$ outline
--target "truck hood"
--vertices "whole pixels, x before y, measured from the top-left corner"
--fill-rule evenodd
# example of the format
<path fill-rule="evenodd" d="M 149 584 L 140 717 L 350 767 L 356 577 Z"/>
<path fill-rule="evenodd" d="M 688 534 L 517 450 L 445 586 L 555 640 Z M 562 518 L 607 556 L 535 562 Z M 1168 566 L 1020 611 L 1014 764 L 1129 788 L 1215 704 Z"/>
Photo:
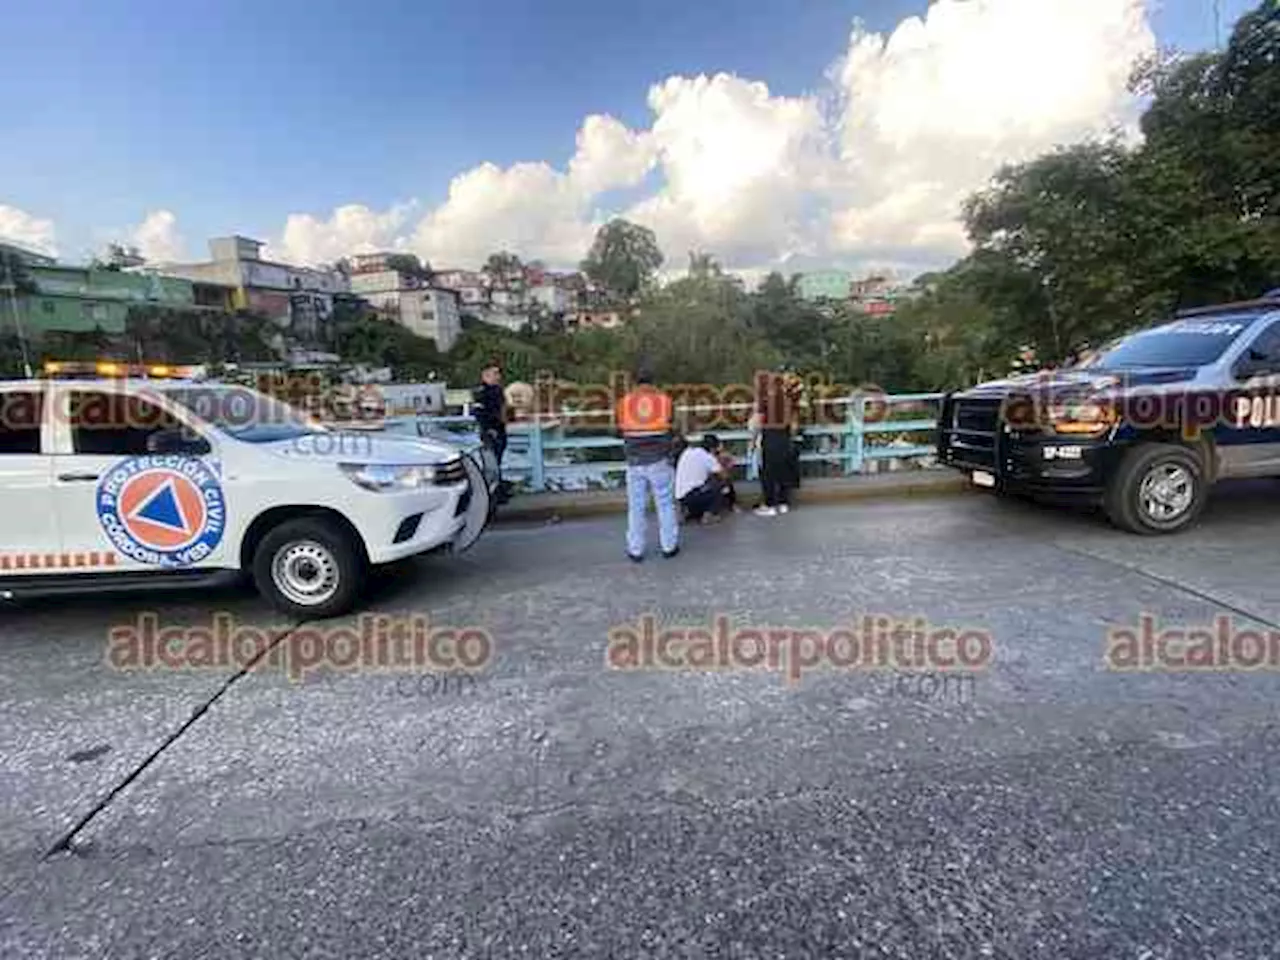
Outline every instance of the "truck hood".
<path fill-rule="evenodd" d="M 391 465 L 435 465 L 456 459 L 462 453 L 456 446 L 433 439 L 383 435 L 362 431 L 334 431 L 326 433 L 311 434 L 296 439 L 277 441 L 262 445 L 273 453 L 286 459 L 315 460 L 337 463 L 365 463 Z"/>
<path fill-rule="evenodd" d="M 1117 369 L 1088 368 L 1056 370 L 1011 377 L 980 384 L 955 395 L 967 398 L 1004 397 L 1011 394 L 1070 395 L 1094 395 L 1106 393 L 1121 393 L 1130 389 L 1188 382 L 1196 377 L 1199 368 L 1170 367 Z"/>

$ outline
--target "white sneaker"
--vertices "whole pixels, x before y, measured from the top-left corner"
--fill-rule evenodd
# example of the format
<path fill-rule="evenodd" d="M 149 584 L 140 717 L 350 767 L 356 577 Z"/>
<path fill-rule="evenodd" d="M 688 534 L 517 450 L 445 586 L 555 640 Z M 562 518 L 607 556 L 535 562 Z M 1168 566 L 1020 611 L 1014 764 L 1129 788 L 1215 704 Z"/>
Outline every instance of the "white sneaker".
<path fill-rule="evenodd" d="M 755 509 L 754 512 L 757 516 L 766 517 L 773 517 L 778 515 L 778 511 L 774 507 L 764 506 L 760 506 Z"/>
<path fill-rule="evenodd" d="M 783 514 L 787 514 L 789 511 L 789 505 L 783 504 L 777 507 L 778 513 Z"/>

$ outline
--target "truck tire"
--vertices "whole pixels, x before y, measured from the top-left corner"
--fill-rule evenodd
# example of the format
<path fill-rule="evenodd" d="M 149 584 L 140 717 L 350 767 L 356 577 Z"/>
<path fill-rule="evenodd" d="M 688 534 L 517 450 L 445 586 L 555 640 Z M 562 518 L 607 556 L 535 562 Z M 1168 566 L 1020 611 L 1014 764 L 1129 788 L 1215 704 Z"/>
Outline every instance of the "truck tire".
<path fill-rule="evenodd" d="M 253 557 L 253 576 L 258 591 L 280 611 L 303 620 L 321 619 L 342 615 L 353 607 L 367 573 L 367 565 L 359 545 L 353 542 L 351 535 L 338 524 L 322 517 L 301 517 L 285 521 L 268 531 L 258 544 Z"/>
<path fill-rule="evenodd" d="M 1195 522 L 1206 504 L 1210 485 L 1203 460 L 1194 450 L 1177 444 L 1161 443 L 1144 443 L 1129 449 L 1123 456 L 1106 489 L 1104 500 L 1105 513 L 1114 525 L 1129 532 L 1145 535 L 1169 534 L 1185 530 Z"/>

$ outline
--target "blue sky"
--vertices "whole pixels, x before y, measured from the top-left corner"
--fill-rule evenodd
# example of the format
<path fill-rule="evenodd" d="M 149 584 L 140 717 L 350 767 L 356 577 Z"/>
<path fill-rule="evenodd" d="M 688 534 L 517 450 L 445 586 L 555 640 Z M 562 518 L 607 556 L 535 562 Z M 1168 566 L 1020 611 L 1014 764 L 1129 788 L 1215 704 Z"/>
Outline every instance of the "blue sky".
<path fill-rule="evenodd" d="M 56 224 L 59 253 L 74 259 L 158 208 L 174 211 L 191 254 L 200 255 L 207 235 L 239 231 L 274 238 L 291 212 L 323 217 L 339 205 L 356 202 L 378 211 L 415 197 L 423 211 L 445 201 L 451 177 L 484 162 L 544 161 L 562 169 L 574 152 L 574 137 L 585 116 L 603 112 L 638 130 L 652 124 L 647 89 L 668 76 L 724 72 L 767 83 L 771 94 L 798 98 L 821 87 L 825 69 L 846 51 L 855 16 L 873 31 L 891 32 L 902 19 L 925 12 L 926 0 L 651 0 L 642 6 L 582 0 L 492 0 L 488 3 L 199 0 L 19 0 L 4 11 L 9 39 L 0 66 L 5 103 L 0 122 L 0 202 Z M 1167 0 L 1151 21 L 1161 42 L 1186 47 L 1213 45 L 1211 0 Z M 1222 0 L 1224 37 L 1233 18 L 1252 3 Z"/>

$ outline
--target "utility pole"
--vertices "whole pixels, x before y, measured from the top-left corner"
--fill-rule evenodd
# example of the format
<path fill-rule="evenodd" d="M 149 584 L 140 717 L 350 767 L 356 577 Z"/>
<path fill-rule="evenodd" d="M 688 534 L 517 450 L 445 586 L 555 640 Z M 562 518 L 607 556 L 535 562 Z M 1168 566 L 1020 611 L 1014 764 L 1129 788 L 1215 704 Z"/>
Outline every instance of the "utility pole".
<path fill-rule="evenodd" d="M 1221 24 L 1221 0 L 1212 0 L 1214 24 L 1215 46 L 1216 51 L 1221 52 L 1222 47 Z"/>

